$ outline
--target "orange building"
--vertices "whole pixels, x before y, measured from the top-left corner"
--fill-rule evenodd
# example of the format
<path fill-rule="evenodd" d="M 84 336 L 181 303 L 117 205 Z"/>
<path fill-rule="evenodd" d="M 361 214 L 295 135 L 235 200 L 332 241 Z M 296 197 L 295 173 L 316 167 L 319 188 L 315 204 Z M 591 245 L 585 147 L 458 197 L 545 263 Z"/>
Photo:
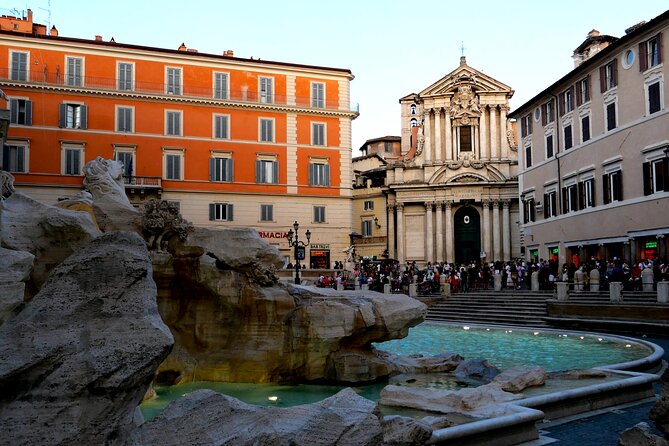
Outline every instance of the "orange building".
<path fill-rule="evenodd" d="M 17 188 L 48 204 L 76 193 L 82 186 L 82 166 L 99 156 L 124 161 L 126 188 L 133 204 L 155 196 L 178 203 L 185 218 L 200 226 L 241 226 L 254 228 L 289 257 L 290 251 L 284 236 L 295 220 L 312 233 L 313 254 L 305 259 L 314 267 L 328 267 L 343 255 L 351 230 L 351 122 L 358 114 L 349 99 L 351 70 L 234 57 L 229 49 L 220 55 L 200 53 L 183 45 L 174 50 L 105 41 L 99 35 L 92 40 L 61 37 L 56 29 L 33 23 L 30 9 L 25 17 L 0 17 L 0 87 L 8 97 L 11 120 L 7 141 L 2 151 L 2 169 L 14 173 Z"/>

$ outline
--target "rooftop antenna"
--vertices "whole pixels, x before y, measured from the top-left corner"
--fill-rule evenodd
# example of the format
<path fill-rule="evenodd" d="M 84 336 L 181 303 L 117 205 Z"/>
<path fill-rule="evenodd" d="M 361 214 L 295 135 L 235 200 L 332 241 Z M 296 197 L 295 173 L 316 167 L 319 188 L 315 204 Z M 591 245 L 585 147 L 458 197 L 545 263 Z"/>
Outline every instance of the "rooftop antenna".
<path fill-rule="evenodd" d="M 51 28 L 51 0 L 48 0 L 47 3 L 47 9 L 40 7 L 38 8 L 45 11 L 47 11 L 48 15 L 48 20 L 47 29 L 47 33 Z"/>

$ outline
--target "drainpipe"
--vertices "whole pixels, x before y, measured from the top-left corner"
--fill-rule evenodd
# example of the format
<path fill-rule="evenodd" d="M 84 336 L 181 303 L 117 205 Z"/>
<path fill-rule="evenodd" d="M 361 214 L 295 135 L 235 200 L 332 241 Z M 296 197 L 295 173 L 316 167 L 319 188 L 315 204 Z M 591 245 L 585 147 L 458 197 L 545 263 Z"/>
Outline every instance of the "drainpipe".
<path fill-rule="evenodd" d="M 555 101 L 554 111 L 556 116 L 555 123 L 556 121 L 555 144 L 555 157 L 557 166 L 558 186 L 556 193 L 556 207 L 560 207 L 560 215 L 562 212 L 562 181 L 561 174 L 560 151 L 560 131 L 561 129 L 559 112 L 560 108 L 558 103 L 559 97 L 552 93 L 551 94 Z M 562 246 L 560 246 L 560 255 L 558 263 L 558 274 L 561 270 L 560 265 L 566 262 L 566 255 Z M 572 126 L 572 141 L 573 139 L 573 128 Z"/>

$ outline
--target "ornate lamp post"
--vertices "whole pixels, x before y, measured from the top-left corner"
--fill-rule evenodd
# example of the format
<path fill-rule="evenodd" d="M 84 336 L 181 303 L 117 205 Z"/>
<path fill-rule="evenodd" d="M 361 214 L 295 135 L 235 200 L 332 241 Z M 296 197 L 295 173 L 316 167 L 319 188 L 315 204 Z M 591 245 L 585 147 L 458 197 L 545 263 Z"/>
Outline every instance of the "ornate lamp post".
<path fill-rule="evenodd" d="M 305 249 L 310 243 L 311 232 L 308 229 L 305 233 L 306 238 L 308 242 L 299 241 L 298 234 L 299 223 L 296 220 L 293 225 L 294 231 L 290 229 L 287 234 L 288 243 L 290 247 L 294 247 L 295 267 L 295 284 L 301 284 L 299 272 L 300 270 L 300 260 L 305 260 Z"/>

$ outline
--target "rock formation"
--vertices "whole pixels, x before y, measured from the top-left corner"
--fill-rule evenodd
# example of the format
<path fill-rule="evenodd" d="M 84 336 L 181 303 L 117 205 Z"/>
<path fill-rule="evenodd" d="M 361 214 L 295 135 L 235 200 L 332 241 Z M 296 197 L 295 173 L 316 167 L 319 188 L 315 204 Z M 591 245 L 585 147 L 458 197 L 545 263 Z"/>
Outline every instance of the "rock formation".
<path fill-rule="evenodd" d="M 650 414 L 650 418 L 665 436 L 669 438 L 669 367 L 665 369 L 661 378 L 661 384 L 662 388 L 660 397 L 651 410 Z"/>
<path fill-rule="evenodd" d="M 19 305 L 23 303 L 25 292 L 25 281 L 27 281 L 33 268 L 34 256 L 28 252 L 11 250 L 0 247 L 0 325 L 6 320 Z"/>
<path fill-rule="evenodd" d="M 652 433 L 649 424 L 642 422 L 622 432 L 619 439 L 619 446 L 669 446 L 669 442 L 665 439 Z"/>

